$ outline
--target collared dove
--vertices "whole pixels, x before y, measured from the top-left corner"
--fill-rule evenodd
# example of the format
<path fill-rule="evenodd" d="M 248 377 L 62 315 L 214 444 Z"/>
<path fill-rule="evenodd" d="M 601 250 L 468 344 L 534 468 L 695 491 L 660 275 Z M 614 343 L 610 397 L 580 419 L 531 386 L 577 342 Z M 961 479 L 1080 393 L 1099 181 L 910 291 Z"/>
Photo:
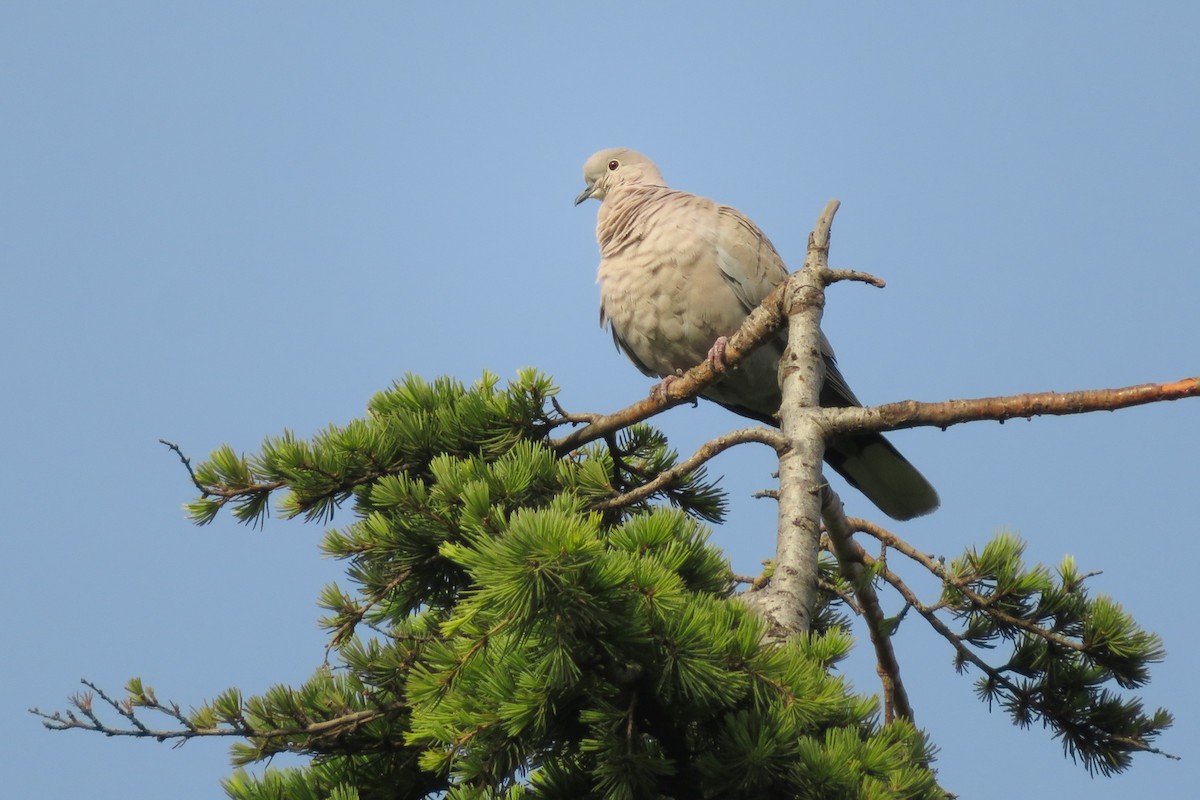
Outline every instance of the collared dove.
<path fill-rule="evenodd" d="M 788 276 L 787 268 L 769 240 L 755 224 L 737 210 L 691 194 L 668 188 L 653 161 L 635 151 L 620 148 L 598 151 L 586 161 L 583 172 L 586 188 L 575 200 L 576 205 L 591 197 L 601 201 L 596 231 L 601 255 L 598 273 L 601 295 L 600 325 L 609 326 L 616 344 L 645 375 L 668 378 L 711 357 L 713 344 L 734 333 L 768 293 Z M 882 435 L 872 434 L 840 436 L 827 443 L 824 460 L 891 518 L 905 520 L 934 511 L 939 502 L 935 489 Z M 786 330 L 760 347 L 703 393 L 705 397 L 741 415 L 776 426 L 781 398 L 777 369 L 786 343 Z M 831 346 L 821 335 L 826 374 L 819 401 L 824 406 L 860 406 L 837 367 Z"/>

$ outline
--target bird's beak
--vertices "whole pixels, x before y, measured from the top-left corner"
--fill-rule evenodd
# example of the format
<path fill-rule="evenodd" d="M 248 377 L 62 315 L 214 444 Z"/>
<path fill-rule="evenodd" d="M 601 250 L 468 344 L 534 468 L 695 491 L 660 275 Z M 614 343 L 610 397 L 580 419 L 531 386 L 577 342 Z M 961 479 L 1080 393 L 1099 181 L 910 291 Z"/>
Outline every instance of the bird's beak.
<path fill-rule="evenodd" d="M 589 183 L 583 191 L 576 198 L 574 202 L 576 206 L 592 196 L 595 189 L 595 183 Z"/>

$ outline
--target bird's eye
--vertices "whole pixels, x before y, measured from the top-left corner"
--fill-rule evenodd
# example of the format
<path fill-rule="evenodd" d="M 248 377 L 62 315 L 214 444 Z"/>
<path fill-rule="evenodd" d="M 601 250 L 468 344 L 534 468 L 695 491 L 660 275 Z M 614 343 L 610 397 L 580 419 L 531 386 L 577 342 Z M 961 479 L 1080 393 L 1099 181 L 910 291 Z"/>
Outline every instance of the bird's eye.
<path fill-rule="evenodd" d="M 608 162 L 608 168 L 610 171 L 614 171 L 619 167 L 619 162 L 615 159 Z"/>

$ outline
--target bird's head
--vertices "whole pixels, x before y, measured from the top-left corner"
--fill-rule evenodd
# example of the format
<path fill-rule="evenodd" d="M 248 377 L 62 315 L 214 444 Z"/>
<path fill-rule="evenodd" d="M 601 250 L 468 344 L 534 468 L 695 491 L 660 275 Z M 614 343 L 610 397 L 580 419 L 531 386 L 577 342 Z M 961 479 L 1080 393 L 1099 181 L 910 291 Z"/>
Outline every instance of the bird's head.
<path fill-rule="evenodd" d="M 599 151 L 591 156 L 584 165 L 583 174 L 586 188 L 575 200 L 576 206 L 591 197 L 602 201 L 614 187 L 625 185 L 642 185 L 665 186 L 663 179 L 657 168 L 649 158 L 635 151 L 624 148 L 612 148 Z"/>

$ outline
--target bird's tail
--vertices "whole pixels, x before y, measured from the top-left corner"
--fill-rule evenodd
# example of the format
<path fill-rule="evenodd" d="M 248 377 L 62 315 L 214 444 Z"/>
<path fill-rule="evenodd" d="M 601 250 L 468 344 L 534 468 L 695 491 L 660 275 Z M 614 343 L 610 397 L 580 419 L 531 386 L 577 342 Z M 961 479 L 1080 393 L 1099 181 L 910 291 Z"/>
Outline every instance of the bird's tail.
<path fill-rule="evenodd" d="M 937 508 L 940 502 L 936 491 L 914 466 L 909 462 L 880 434 L 863 434 L 836 438 L 827 445 L 824 459 L 849 483 L 860 491 L 888 516 L 897 520 L 906 520 L 929 513 Z"/>

